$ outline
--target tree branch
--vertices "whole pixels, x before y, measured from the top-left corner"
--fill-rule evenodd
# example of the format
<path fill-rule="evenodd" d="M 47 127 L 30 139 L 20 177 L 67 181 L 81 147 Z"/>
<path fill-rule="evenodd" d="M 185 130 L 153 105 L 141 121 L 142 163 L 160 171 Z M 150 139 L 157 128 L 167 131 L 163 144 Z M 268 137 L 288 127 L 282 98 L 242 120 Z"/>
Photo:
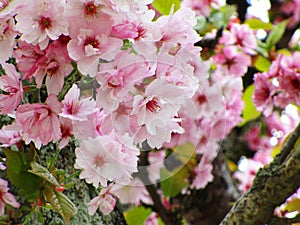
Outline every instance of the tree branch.
<path fill-rule="evenodd" d="M 281 154 L 277 155 L 271 164 L 264 168 L 259 170 L 256 176 L 251 189 L 237 201 L 220 225 L 244 224 L 242 225 L 262 225 L 272 220 L 275 207 L 283 203 L 287 197 L 295 193 L 300 184 L 300 145 L 294 146 L 300 135 L 300 125 L 299 125 L 290 136 L 284 145 Z"/>
<path fill-rule="evenodd" d="M 147 166 L 149 166 L 148 155 L 149 151 L 145 151 L 144 147 L 142 152 L 141 150 L 140 159 L 140 164 L 138 176 L 142 181 L 144 183 L 147 190 L 154 204 L 153 208 L 154 208 L 155 212 L 160 216 L 165 225 L 182 225 L 181 219 L 182 221 L 182 219 L 180 215 L 173 211 L 173 212 L 166 209 L 162 203 L 161 198 L 157 191 L 157 187 L 153 184 L 151 183 L 147 169 Z"/>

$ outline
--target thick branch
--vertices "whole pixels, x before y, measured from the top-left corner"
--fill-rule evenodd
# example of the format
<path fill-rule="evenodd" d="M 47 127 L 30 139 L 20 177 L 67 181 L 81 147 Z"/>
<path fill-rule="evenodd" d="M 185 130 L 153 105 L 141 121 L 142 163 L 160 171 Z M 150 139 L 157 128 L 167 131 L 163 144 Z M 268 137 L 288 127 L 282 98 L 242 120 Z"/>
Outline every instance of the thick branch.
<path fill-rule="evenodd" d="M 180 216 L 176 212 L 172 212 L 167 210 L 162 203 L 161 198 L 157 191 L 157 187 L 153 184 L 151 182 L 149 179 L 149 175 L 147 170 L 147 166 L 149 166 L 148 155 L 148 151 L 141 151 L 140 160 L 140 168 L 138 176 L 142 181 L 144 183 L 147 190 L 154 204 L 154 209 L 156 212 L 160 217 L 164 223 L 166 225 L 182 225 Z"/>
<path fill-rule="evenodd" d="M 300 184 L 300 145 L 294 147 L 294 146 L 300 135 L 300 128 L 299 125 L 290 136 L 284 145 L 282 153 L 275 157 L 274 161 L 270 165 L 263 169 L 260 169 L 257 174 L 252 187 L 240 200 L 236 202 L 234 206 L 221 223 L 223 225 L 241 224 L 248 225 L 256 224 L 254 225 L 262 225 L 272 220 L 275 207 L 283 203 L 285 199 L 296 191 Z"/>

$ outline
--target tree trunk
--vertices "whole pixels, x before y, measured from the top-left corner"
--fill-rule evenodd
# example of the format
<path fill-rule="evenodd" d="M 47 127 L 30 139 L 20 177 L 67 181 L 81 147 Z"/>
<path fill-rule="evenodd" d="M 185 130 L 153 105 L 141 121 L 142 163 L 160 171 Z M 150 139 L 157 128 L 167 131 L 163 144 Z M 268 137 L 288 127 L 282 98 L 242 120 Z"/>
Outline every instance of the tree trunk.
<path fill-rule="evenodd" d="M 218 225 L 222 220 L 231 208 L 233 203 L 240 197 L 240 193 L 233 182 L 230 173 L 229 169 L 223 155 L 221 150 L 213 163 L 213 172 L 214 178 L 213 182 L 208 184 L 204 190 L 197 190 L 193 191 L 190 195 L 177 197 L 174 201 L 178 204 L 182 204 L 182 214 L 185 219 L 189 224 L 194 225 Z"/>

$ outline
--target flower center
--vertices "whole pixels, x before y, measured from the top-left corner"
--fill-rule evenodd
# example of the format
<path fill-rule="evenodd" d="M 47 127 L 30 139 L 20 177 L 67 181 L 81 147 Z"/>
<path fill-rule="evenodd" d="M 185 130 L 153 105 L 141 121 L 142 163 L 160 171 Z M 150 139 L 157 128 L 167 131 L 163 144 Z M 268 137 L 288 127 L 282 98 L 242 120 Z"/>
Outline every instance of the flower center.
<path fill-rule="evenodd" d="M 97 37 L 86 37 L 85 41 L 84 42 L 84 46 L 90 45 L 94 48 L 99 48 L 100 43 L 99 42 L 96 38 Z"/>
<path fill-rule="evenodd" d="M 66 105 L 67 111 L 68 114 L 72 115 L 76 114 L 79 110 L 80 106 L 80 103 L 78 102 L 71 101 L 73 102 L 69 103 Z"/>
<path fill-rule="evenodd" d="M 40 16 L 39 19 L 39 26 L 40 26 L 42 30 L 49 29 L 51 26 L 51 19 L 48 17 Z"/>
<path fill-rule="evenodd" d="M 97 155 L 94 159 L 94 164 L 96 168 L 103 166 L 105 163 L 105 161 L 103 157 L 99 155 Z"/>
<path fill-rule="evenodd" d="M 85 15 L 93 17 L 97 14 L 97 7 L 91 0 L 89 3 L 88 1 L 85 5 L 85 10 L 84 8 L 85 14 Z"/>
<path fill-rule="evenodd" d="M 161 111 L 161 107 L 159 106 L 158 101 L 156 98 L 153 98 L 153 99 L 147 102 L 146 105 L 147 110 L 149 110 L 151 112 L 157 112 Z"/>

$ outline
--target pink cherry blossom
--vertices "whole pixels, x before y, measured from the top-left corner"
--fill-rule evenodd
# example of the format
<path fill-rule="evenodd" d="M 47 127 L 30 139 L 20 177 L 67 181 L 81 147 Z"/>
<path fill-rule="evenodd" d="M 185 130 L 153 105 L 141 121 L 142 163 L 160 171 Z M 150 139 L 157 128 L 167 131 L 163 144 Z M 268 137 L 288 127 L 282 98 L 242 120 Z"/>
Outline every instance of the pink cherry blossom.
<path fill-rule="evenodd" d="M 110 188 L 112 187 L 108 187 L 102 189 L 99 195 L 92 199 L 88 204 L 88 213 L 91 215 L 95 214 L 95 213 L 97 210 L 99 208 L 101 212 L 105 215 L 109 214 L 114 208 L 116 204 L 116 198 L 111 195 L 113 194 L 110 194 Z"/>
<path fill-rule="evenodd" d="M 3 114 L 6 114 L 11 112 L 16 109 L 19 104 L 20 104 L 21 100 L 23 97 L 23 89 L 22 84 L 20 81 L 20 75 L 12 64 L 8 64 L 4 63 L 2 66 L 6 73 L 6 75 L 1 76 L 0 79 L 0 89 L 6 92 L 8 94 L 0 94 L 0 109 Z"/>
<path fill-rule="evenodd" d="M 247 142 L 249 146 L 250 149 L 256 152 L 261 144 L 261 139 L 260 134 L 261 130 L 259 126 L 254 126 L 250 128 L 245 135 L 244 138 Z"/>
<path fill-rule="evenodd" d="M 106 1 L 100 0 L 90 1 L 92 0 L 73 0 L 71 1 L 67 1 L 65 5 L 65 9 L 64 14 L 65 17 L 70 18 L 70 21 L 79 17 L 83 17 L 83 18 L 88 20 L 100 18 L 104 15 L 103 14 L 102 9 L 105 4 Z M 72 26 L 72 24 L 69 25 Z"/>
<path fill-rule="evenodd" d="M 46 51 L 42 51 L 38 45 L 33 45 L 28 43 L 24 41 L 19 41 L 18 43 L 18 47 L 14 52 L 14 57 L 16 58 L 17 62 L 17 67 L 20 72 L 22 72 L 22 79 L 24 80 L 29 78 L 31 81 L 32 77 L 39 76 L 39 74 L 41 74 L 40 76 L 45 76 L 45 72 L 41 66 L 39 65 L 44 65 L 47 60 L 46 56 Z"/>
<path fill-rule="evenodd" d="M 197 165 L 193 172 L 195 173 L 195 176 L 191 185 L 192 188 L 201 189 L 205 187 L 209 182 L 213 181 L 213 177 L 212 172 L 213 167 L 211 163 L 201 163 Z"/>
<path fill-rule="evenodd" d="M 242 167 L 240 166 L 241 169 L 237 171 L 234 173 L 234 177 L 238 180 L 239 184 L 238 183 L 238 188 L 244 193 L 248 191 L 252 185 L 252 183 L 254 179 L 256 173 L 259 169 L 259 168 L 263 167 L 263 164 L 261 162 L 250 159 L 245 158 L 239 163 L 242 163 Z"/>
<path fill-rule="evenodd" d="M 9 17 L 7 17 L 1 18 L 1 15 L 0 17 L 0 46 L 1 52 L 0 57 L 0 61 L 1 65 L 3 63 L 11 57 L 13 53 L 13 49 L 15 46 L 15 38 L 17 34 L 16 30 L 15 29 L 14 19 Z"/>
<path fill-rule="evenodd" d="M 142 202 L 146 204 L 153 204 L 152 200 L 143 183 L 139 178 L 134 178 L 130 184 L 122 186 L 116 190 L 115 189 L 114 193 L 119 199 L 122 204 L 129 204 L 140 205 Z"/>
<path fill-rule="evenodd" d="M 4 18 L 4 17 L 16 15 L 14 14 L 23 7 L 24 7 L 24 1 L 20 0 L 12 0 L 14 1 L 8 0 L 1 0 L 0 3 L 0 18 Z"/>
<path fill-rule="evenodd" d="M 157 213 L 153 212 L 152 212 L 148 218 L 146 220 L 143 225 L 159 225 L 158 221 L 158 217 L 159 217 Z"/>
<path fill-rule="evenodd" d="M 128 49 L 128 51 L 124 51 L 117 54 L 113 62 L 109 63 L 104 63 L 100 65 L 100 71 L 97 76 L 97 79 L 101 86 L 98 90 L 97 100 L 97 104 L 99 107 L 104 109 L 104 111 L 109 112 L 116 110 L 118 107 L 120 102 L 129 100 L 133 97 L 129 92 L 134 90 L 134 86 L 141 83 L 143 78 L 153 75 L 150 70 L 150 68 L 144 57 L 133 54 L 132 55 Z"/>
<path fill-rule="evenodd" d="M 147 142 L 151 148 L 161 148 L 163 144 L 167 142 L 167 143 L 171 141 L 172 135 L 176 133 L 179 134 L 184 134 L 184 129 L 178 124 L 182 121 L 179 119 L 174 118 L 166 122 L 158 121 L 153 121 L 153 122 L 155 126 L 155 133 L 148 132 L 148 131 L 145 125 L 139 128 L 135 134 L 135 143 L 140 143 L 140 145 L 143 141 L 147 140 Z"/>
<path fill-rule="evenodd" d="M 88 115 L 92 114 L 98 110 L 96 107 L 96 102 L 90 98 L 80 99 L 80 90 L 75 83 L 71 88 L 65 96 L 64 100 L 62 102 L 63 105 L 62 112 L 59 114 L 61 117 L 68 118 L 75 121 L 84 121 L 88 119 Z"/>
<path fill-rule="evenodd" d="M 35 103 L 33 104 L 25 104 L 21 106 L 17 109 L 16 116 L 16 120 L 18 124 L 22 129 L 23 138 L 27 144 L 31 141 L 33 141 L 38 149 L 41 147 L 41 144 L 45 145 L 52 141 L 58 141 L 61 137 L 60 122 L 59 124 L 58 114 L 61 112 L 62 104 L 60 103 L 55 95 L 49 95 L 46 101 L 46 104 Z"/>
<path fill-rule="evenodd" d="M 246 54 L 250 54 L 251 55 L 256 54 L 255 49 L 257 46 L 257 42 L 256 37 L 254 31 L 250 29 L 248 25 L 244 24 L 233 23 L 230 27 L 229 31 L 225 30 L 222 36 L 219 41 L 219 44 L 230 45 L 236 45 L 240 47 Z"/>
<path fill-rule="evenodd" d="M 27 5 L 17 14 L 16 18 L 17 22 L 16 27 L 18 31 L 22 33 L 21 39 L 29 43 L 35 44 L 39 44 L 42 50 L 46 48 L 50 40 L 57 40 L 61 34 L 68 35 L 68 24 L 67 20 L 63 16 L 63 8 L 60 0 L 52 0 L 32 1 L 26 0 Z"/>
<path fill-rule="evenodd" d="M 80 25 L 76 27 L 76 29 L 70 31 L 70 35 L 71 39 L 67 46 L 69 55 L 73 60 L 77 61 L 78 69 L 82 74 L 87 75 L 94 77 L 97 75 L 100 59 L 109 61 L 113 59 L 116 53 L 118 53 L 123 43 L 121 39 L 110 37 L 109 35 L 111 31 L 112 22 L 107 14 L 105 15 L 100 22 L 96 21 L 91 22 L 79 21 Z"/>
<path fill-rule="evenodd" d="M 19 208 L 20 206 L 20 205 L 12 194 L 8 192 L 9 190 L 8 186 L 8 182 L 5 180 L 1 178 L 0 179 L 0 216 L 4 216 L 5 214 L 5 208 L 6 204 L 7 204 L 15 208 Z"/>
<path fill-rule="evenodd" d="M 254 84 L 255 88 L 253 96 L 253 101 L 255 105 L 258 110 L 263 112 L 266 116 L 270 115 L 273 109 L 273 105 L 274 105 L 272 98 L 273 93 L 274 89 L 266 74 L 264 73 L 256 73 L 254 77 Z"/>
<path fill-rule="evenodd" d="M 225 46 L 222 50 L 222 52 L 214 56 L 213 57 L 214 60 L 217 65 L 217 66 L 225 75 L 229 75 L 239 77 L 243 76 L 247 71 L 248 67 L 251 63 L 251 59 L 250 56 L 238 50 L 236 46 Z"/>
<path fill-rule="evenodd" d="M 101 186 L 106 187 L 108 181 L 114 181 L 122 183 L 127 182 L 131 177 L 131 173 L 137 171 L 136 166 L 137 161 L 134 162 L 135 165 L 129 165 L 128 162 L 133 162 L 127 157 L 130 157 L 130 149 L 127 149 L 126 145 L 123 144 L 114 140 L 109 136 L 105 135 L 103 136 L 99 136 L 93 139 L 91 138 L 81 141 L 80 147 L 75 150 L 76 157 L 75 168 L 78 169 L 82 169 L 80 176 L 81 179 L 85 179 L 87 183 L 91 183 L 97 188 L 101 183 Z"/>
<path fill-rule="evenodd" d="M 200 36 L 197 33 L 192 27 L 196 25 L 196 21 L 195 14 L 191 9 L 187 8 L 181 8 L 172 15 L 159 17 L 156 22 L 160 26 L 162 35 L 161 39 L 156 43 L 160 46 L 164 44 L 173 46 L 178 44 L 181 45 L 185 45 L 188 43 L 195 43 L 200 40 Z"/>
<path fill-rule="evenodd" d="M 0 143 L 2 143 L 1 147 L 2 146 L 10 146 L 17 143 L 22 140 L 21 134 L 20 129 L 21 131 L 21 127 L 18 126 L 18 124 L 14 123 L 10 125 L 6 125 L 1 128 L 0 133 Z"/>
<path fill-rule="evenodd" d="M 183 103 L 186 96 L 178 95 L 181 90 L 176 86 L 172 84 L 167 83 L 162 79 L 156 79 L 147 86 L 144 96 L 140 95 L 137 95 L 134 97 L 132 115 L 137 114 L 138 120 L 139 125 L 144 125 L 149 133 L 155 135 L 156 133 L 156 128 L 165 126 L 167 122 L 171 120 L 175 116 L 177 116 L 182 103 Z"/>
<path fill-rule="evenodd" d="M 208 17 L 209 17 L 210 13 L 212 9 L 213 8 L 217 9 L 226 4 L 224 0 L 183 0 L 183 2 L 182 4 L 187 7 L 189 7 L 198 15 L 202 15 Z"/>
<path fill-rule="evenodd" d="M 37 87 L 40 87 L 42 83 L 45 76 L 47 77 L 45 82 L 47 90 L 48 95 L 53 94 L 58 95 L 62 88 L 64 83 L 64 78 L 72 72 L 73 68 L 70 64 L 71 60 L 68 55 L 67 51 L 66 46 L 62 44 L 58 41 L 55 41 L 47 47 L 46 56 L 47 60 L 46 60 L 45 64 L 41 64 L 39 65 L 41 69 L 41 73 L 37 73 L 35 76 L 37 85 Z"/>

